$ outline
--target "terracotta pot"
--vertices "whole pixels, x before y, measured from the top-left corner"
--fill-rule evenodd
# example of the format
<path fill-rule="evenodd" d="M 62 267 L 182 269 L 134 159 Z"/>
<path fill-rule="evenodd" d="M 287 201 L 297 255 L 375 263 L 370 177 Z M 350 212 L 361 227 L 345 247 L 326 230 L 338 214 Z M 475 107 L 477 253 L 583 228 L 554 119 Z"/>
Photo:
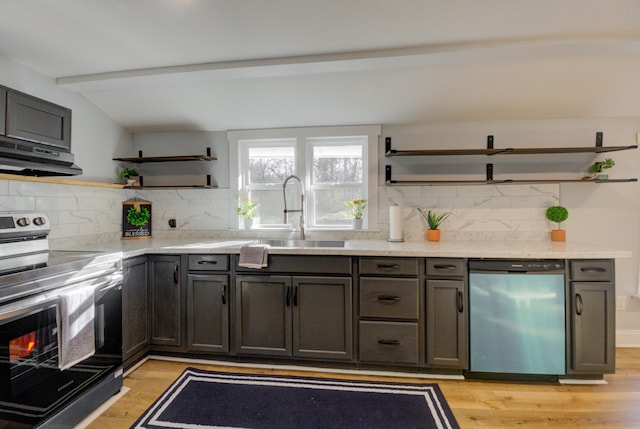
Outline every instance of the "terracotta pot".
<path fill-rule="evenodd" d="M 440 230 L 438 229 L 427 229 L 427 240 L 430 241 L 440 241 Z"/>
<path fill-rule="evenodd" d="M 558 229 L 551 231 L 551 237 L 552 241 L 557 242 L 565 242 L 566 240 L 566 230 Z"/>

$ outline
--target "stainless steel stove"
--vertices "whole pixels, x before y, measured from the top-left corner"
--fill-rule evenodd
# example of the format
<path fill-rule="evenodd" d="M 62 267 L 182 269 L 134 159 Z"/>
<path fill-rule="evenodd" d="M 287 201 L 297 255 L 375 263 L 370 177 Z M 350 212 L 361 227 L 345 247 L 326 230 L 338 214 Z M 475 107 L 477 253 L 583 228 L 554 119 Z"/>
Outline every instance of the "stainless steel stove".
<path fill-rule="evenodd" d="M 74 251 L 50 251 L 48 239 L 50 225 L 48 217 L 41 213 L 20 213 L 16 214 L 0 214 L 0 427 L 68 428 L 73 426 L 122 387 L 122 341 L 121 308 L 122 270 L 121 255 L 117 253 Z M 93 303 L 95 343 L 95 354 L 64 370 L 58 367 L 59 360 L 60 306 L 63 295 L 78 288 L 93 287 Z"/>

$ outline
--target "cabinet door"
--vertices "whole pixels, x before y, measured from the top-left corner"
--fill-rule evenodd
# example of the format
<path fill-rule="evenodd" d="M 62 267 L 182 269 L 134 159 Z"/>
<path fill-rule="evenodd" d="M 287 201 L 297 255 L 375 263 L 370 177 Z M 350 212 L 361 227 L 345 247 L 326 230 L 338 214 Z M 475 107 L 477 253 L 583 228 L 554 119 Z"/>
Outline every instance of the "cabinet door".
<path fill-rule="evenodd" d="M 144 349 L 149 343 L 148 304 L 148 286 L 147 278 L 148 268 L 147 257 L 137 257 L 123 261 L 123 283 L 122 306 L 123 343 L 122 347 L 123 357 L 123 362 Z"/>
<path fill-rule="evenodd" d="M 229 353 L 229 306 L 228 275 L 211 275 L 189 274 L 187 282 L 187 346 L 189 350 L 210 352 Z"/>
<path fill-rule="evenodd" d="M 352 285 L 351 278 L 308 277 L 294 277 L 292 302 L 293 308 L 293 356 L 304 357 L 350 360 L 353 355 L 352 300 Z"/>
<path fill-rule="evenodd" d="M 7 91 L 5 87 L 0 87 L 0 135 L 5 135 L 6 131 L 6 95 Z"/>
<path fill-rule="evenodd" d="M 427 291 L 426 296 L 427 350 L 426 348 L 427 365 L 432 367 L 455 368 L 463 369 L 468 368 L 468 348 L 467 295 L 464 280 L 443 280 L 429 279 L 426 283 Z"/>
<path fill-rule="evenodd" d="M 252 276 L 238 275 L 236 279 L 236 304 L 237 308 L 236 321 L 236 330 L 237 350 L 239 354 L 269 355 L 276 356 L 291 356 L 292 348 L 291 323 L 291 312 L 292 298 L 291 278 L 287 276 Z"/>
<path fill-rule="evenodd" d="M 7 94 L 6 131 L 7 136 L 45 143 L 70 151 L 71 141 L 71 110 L 55 104 L 22 93 L 9 90 Z"/>
<path fill-rule="evenodd" d="M 572 355 L 571 364 L 573 372 L 602 374 L 603 373 L 613 373 L 615 369 L 615 309 L 614 302 L 615 288 L 613 282 L 572 282 L 571 311 L 572 333 Z"/>
<path fill-rule="evenodd" d="M 181 346 L 182 342 L 181 333 L 181 291 L 180 256 L 150 256 L 151 314 L 151 343 L 157 345 Z"/>

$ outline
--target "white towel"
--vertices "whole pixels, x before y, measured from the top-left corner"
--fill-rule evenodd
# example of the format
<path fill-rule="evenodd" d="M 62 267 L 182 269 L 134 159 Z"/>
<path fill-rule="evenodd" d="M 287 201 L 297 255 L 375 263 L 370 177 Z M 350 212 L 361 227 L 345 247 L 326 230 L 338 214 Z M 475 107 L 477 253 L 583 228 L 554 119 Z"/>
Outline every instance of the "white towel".
<path fill-rule="evenodd" d="M 95 342 L 94 321 L 95 317 L 94 298 L 94 285 L 74 288 L 61 294 L 58 316 L 58 366 L 62 371 L 91 356 L 95 353 Z"/>
<path fill-rule="evenodd" d="M 250 245 L 241 247 L 239 262 L 238 266 L 255 269 L 260 269 L 268 266 L 268 251 L 269 245 Z"/>

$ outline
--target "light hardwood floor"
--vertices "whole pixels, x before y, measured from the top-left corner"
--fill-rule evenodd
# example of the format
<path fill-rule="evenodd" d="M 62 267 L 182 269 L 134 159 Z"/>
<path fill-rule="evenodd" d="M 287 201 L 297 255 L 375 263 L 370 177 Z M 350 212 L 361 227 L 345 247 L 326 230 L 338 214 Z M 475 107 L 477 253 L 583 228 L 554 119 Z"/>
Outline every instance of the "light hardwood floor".
<path fill-rule="evenodd" d="M 640 348 L 617 349 L 617 374 L 606 375 L 607 385 L 563 385 L 552 383 L 517 383 L 474 381 L 470 380 L 460 381 L 386 378 L 369 376 L 325 374 L 332 378 L 396 381 L 403 382 L 435 382 L 439 385 L 462 428 L 584 428 L 640 428 Z M 324 374 L 282 370 L 269 370 L 227 367 L 149 360 L 126 377 L 124 383 L 131 390 L 87 427 L 94 429 L 128 428 L 187 366 L 233 372 L 246 372 L 291 375 L 320 376 Z"/>

